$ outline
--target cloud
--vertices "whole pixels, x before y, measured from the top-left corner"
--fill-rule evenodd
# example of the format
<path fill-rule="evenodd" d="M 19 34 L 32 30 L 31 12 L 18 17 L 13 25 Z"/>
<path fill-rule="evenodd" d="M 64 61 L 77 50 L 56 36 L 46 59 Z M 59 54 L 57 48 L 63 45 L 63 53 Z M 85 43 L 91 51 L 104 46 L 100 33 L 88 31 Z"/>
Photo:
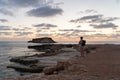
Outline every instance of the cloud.
<path fill-rule="evenodd" d="M 63 29 L 58 31 L 67 32 L 77 32 L 75 33 L 80 32 L 94 32 L 96 31 L 89 30 L 85 30 L 73 29 Z"/>
<path fill-rule="evenodd" d="M 66 32 L 70 31 L 74 31 L 74 29 L 61 29 L 58 31 Z"/>
<path fill-rule="evenodd" d="M 24 36 L 29 35 L 34 33 L 32 32 L 24 32 L 20 31 L 22 32 L 13 32 L 18 36 Z"/>
<path fill-rule="evenodd" d="M 103 15 L 99 14 L 95 15 L 90 15 L 81 17 L 76 19 L 70 20 L 70 22 L 79 23 L 85 23 L 83 22 L 88 23 L 105 23 L 114 21 L 118 19 L 120 19 L 119 17 L 104 17 Z"/>
<path fill-rule="evenodd" d="M 0 26 L 0 30 L 11 30 L 11 27 L 9 26 Z"/>
<path fill-rule="evenodd" d="M 39 33 L 37 32 L 42 32 L 42 30 L 41 29 L 37 29 L 36 32 Z"/>
<path fill-rule="evenodd" d="M 89 21 L 100 18 L 104 15 L 101 15 L 97 14 L 99 15 L 94 15 L 84 16 L 80 18 L 72 20 L 69 21 L 72 22 L 76 22 L 74 23 L 79 22 L 84 22 Z"/>
<path fill-rule="evenodd" d="M 111 28 L 116 29 L 118 26 L 113 23 L 103 23 L 105 24 L 100 24 L 98 25 L 94 24 L 90 24 L 90 26 L 92 26 L 97 29 L 106 28 Z"/>
<path fill-rule="evenodd" d="M 25 7 L 33 7 L 42 6 L 44 3 L 44 6 L 47 2 L 44 0 L 0 0 L 0 6 L 3 7 L 9 7 L 14 8 L 18 7 L 16 8 Z"/>
<path fill-rule="evenodd" d="M 113 21 L 120 19 L 119 17 L 105 17 L 102 15 L 98 14 L 96 15 L 90 15 L 81 17 L 76 19 L 70 20 L 70 22 L 79 23 L 87 23 L 94 28 L 99 29 L 106 28 L 110 28 L 115 29 L 119 26 L 115 24 L 114 25 Z M 79 27 L 79 26 L 78 25 L 78 27 Z"/>
<path fill-rule="evenodd" d="M 104 15 L 92 15 L 88 16 L 84 16 L 79 19 L 82 20 L 94 19 L 102 17 Z"/>
<path fill-rule="evenodd" d="M 65 3 L 63 2 L 57 2 L 59 3 L 55 3 L 55 5 L 61 5 Z"/>
<path fill-rule="evenodd" d="M 118 31 L 114 31 L 116 32 L 120 32 L 120 30 L 116 30 Z"/>
<path fill-rule="evenodd" d="M 97 39 L 99 41 L 110 40 L 114 40 L 118 39 L 119 41 L 120 37 L 120 34 L 119 33 L 113 34 L 108 34 L 100 33 L 97 33 L 93 34 L 82 34 L 83 37 L 84 35 L 84 38 L 87 38 L 89 40 L 94 40 L 92 39 L 96 40 Z M 80 33 L 78 36 L 75 37 L 82 36 L 81 35 Z M 74 37 L 76 36 L 72 36 Z"/>
<path fill-rule="evenodd" d="M 17 31 L 23 31 L 30 30 L 32 28 L 25 27 L 23 28 L 12 28 L 12 30 Z"/>
<path fill-rule="evenodd" d="M 116 0 L 116 3 L 119 4 L 120 2 L 120 0 Z"/>
<path fill-rule="evenodd" d="M 57 33 L 56 36 L 58 37 L 62 36 L 60 37 L 67 37 L 67 38 L 73 35 L 70 34 L 72 33 Z"/>
<path fill-rule="evenodd" d="M 116 38 L 120 38 L 120 34 L 113 34 L 109 37 L 112 38 L 114 38 L 116 41 Z"/>
<path fill-rule="evenodd" d="M 97 33 L 92 35 L 95 37 L 109 37 L 105 34 Z"/>
<path fill-rule="evenodd" d="M 9 21 L 6 19 L 0 19 L 0 22 L 4 22 L 2 23 L 7 22 Z"/>
<path fill-rule="evenodd" d="M 97 33 L 93 34 L 88 34 L 82 35 L 87 38 L 91 38 L 102 37 L 106 37 L 107 39 L 108 35 L 106 34 L 100 33 Z"/>
<path fill-rule="evenodd" d="M 89 21 L 89 23 L 104 23 L 111 22 L 120 18 L 116 17 L 108 17 L 104 18 L 100 17 L 102 18 L 91 19 L 93 20 Z"/>
<path fill-rule="evenodd" d="M 34 27 L 43 28 L 53 28 L 57 27 L 57 25 L 46 23 L 43 23 L 39 24 L 33 25 Z"/>
<path fill-rule="evenodd" d="M 14 15 L 11 11 L 4 8 L 1 8 L 0 10 L 0 14 L 8 15 L 9 16 L 13 16 Z"/>
<path fill-rule="evenodd" d="M 120 38 L 120 34 L 108 34 L 96 33 L 97 34 L 87 35 L 83 35 L 87 38 L 93 38 L 91 39 L 96 38 L 109 39 L 113 39 L 117 40 L 115 39 Z"/>
<path fill-rule="evenodd" d="M 58 7 L 59 6 L 55 4 L 53 0 L 0 0 L 0 6 L 1 10 L 0 8 L 0 13 L 5 15 L 14 16 L 13 11 L 18 10 L 20 10 L 24 8 L 28 8 L 25 10 L 29 10 L 28 9 L 30 10 L 26 12 L 27 15 L 37 17 L 49 17 L 59 15 L 61 15 L 63 11 L 62 9 Z"/>
<path fill-rule="evenodd" d="M 63 33 L 57 33 L 57 37 L 58 36 L 71 37 L 75 36 L 73 37 L 77 36 L 81 36 L 79 35 L 82 34 L 92 32 L 97 32 L 93 30 L 85 30 L 73 29 L 61 29 L 63 30 L 58 30 Z"/>
<path fill-rule="evenodd" d="M 88 9 L 84 11 L 80 11 L 79 13 L 97 13 L 97 11 L 92 9 Z"/>
<path fill-rule="evenodd" d="M 0 35 L 11 35 L 13 33 L 11 32 L 0 32 Z"/>
<path fill-rule="evenodd" d="M 43 4 L 43 0 L 10 0 L 8 4 L 11 6 L 14 6 L 12 5 L 19 7 L 26 7 L 35 6 L 39 6 L 42 2 Z"/>
<path fill-rule="evenodd" d="M 61 15 L 63 12 L 64 11 L 60 8 L 56 8 L 49 6 L 43 6 L 45 7 L 41 7 L 34 9 L 33 9 L 27 12 L 28 17 L 29 16 L 40 17 L 50 17 L 58 15 Z"/>
<path fill-rule="evenodd" d="M 0 0 L 0 6 L 2 6 L 6 5 L 6 0 Z"/>
<path fill-rule="evenodd" d="M 74 32 L 70 32 L 60 33 L 56 33 L 56 36 L 59 37 L 68 37 L 66 38 L 71 37 L 77 37 L 81 35 L 82 35 L 82 33 L 76 32 L 72 31 Z"/>
<path fill-rule="evenodd" d="M 75 29 L 60 29 L 59 31 L 67 32 L 72 31 L 81 31 L 83 30 Z"/>
<path fill-rule="evenodd" d="M 79 25 L 75 27 L 79 28 L 82 27 L 80 26 L 82 25 Z"/>
<path fill-rule="evenodd" d="M 35 35 L 39 37 L 41 36 L 45 37 L 43 36 L 48 37 L 52 34 L 42 33 L 37 34 Z"/>

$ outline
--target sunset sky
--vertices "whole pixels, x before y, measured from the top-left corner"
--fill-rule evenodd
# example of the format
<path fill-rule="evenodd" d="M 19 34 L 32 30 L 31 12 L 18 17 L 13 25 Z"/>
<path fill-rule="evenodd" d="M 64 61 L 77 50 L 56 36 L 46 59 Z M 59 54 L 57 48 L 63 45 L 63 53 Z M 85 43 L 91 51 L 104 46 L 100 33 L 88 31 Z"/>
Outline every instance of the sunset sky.
<path fill-rule="evenodd" d="M 120 0 L 0 0 L 0 41 L 6 40 L 15 41 L 15 40 L 20 41 L 25 41 L 29 40 L 33 38 L 42 37 L 52 37 L 54 40 L 59 41 L 78 41 L 80 36 L 84 36 L 85 39 L 89 41 L 119 41 L 120 39 Z"/>

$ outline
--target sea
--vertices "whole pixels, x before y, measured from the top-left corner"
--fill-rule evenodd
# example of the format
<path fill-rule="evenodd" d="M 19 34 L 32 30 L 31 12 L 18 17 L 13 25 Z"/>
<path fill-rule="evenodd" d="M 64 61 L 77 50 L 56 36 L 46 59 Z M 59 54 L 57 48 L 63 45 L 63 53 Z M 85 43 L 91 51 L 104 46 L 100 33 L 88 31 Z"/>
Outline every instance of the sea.
<path fill-rule="evenodd" d="M 28 49 L 27 47 L 31 45 L 38 45 L 40 44 L 31 43 L 27 43 L 27 41 L 15 41 L 17 42 L 9 41 L 0 41 L 0 78 L 4 78 L 13 77 L 21 76 L 21 74 L 25 74 L 26 75 L 30 73 L 24 73 L 18 72 L 13 69 L 8 68 L 6 67 L 12 63 L 8 61 L 13 57 L 24 56 L 26 56 L 35 54 L 39 54 L 41 53 L 33 49 Z"/>
<path fill-rule="evenodd" d="M 33 49 L 28 49 L 28 46 L 33 45 L 40 45 L 42 44 L 29 43 L 26 41 L 0 41 L 0 78 L 4 78 L 13 77 L 21 76 L 21 74 L 28 75 L 32 73 L 26 73 L 18 72 L 13 69 L 8 68 L 6 67 L 12 63 L 8 61 L 13 57 L 24 56 L 32 55 L 37 53 L 38 54 L 42 53 L 40 52 L 39 52 Z M 120 44 L 120 41 L 90 41 L 92 42 L 87 42 L 87 44 Z M 68 44 L 76 44 L 79 42 L 67 42 L 63 41 L 61 42 L 57 42 L 63 44 L 65 43 Z"/>

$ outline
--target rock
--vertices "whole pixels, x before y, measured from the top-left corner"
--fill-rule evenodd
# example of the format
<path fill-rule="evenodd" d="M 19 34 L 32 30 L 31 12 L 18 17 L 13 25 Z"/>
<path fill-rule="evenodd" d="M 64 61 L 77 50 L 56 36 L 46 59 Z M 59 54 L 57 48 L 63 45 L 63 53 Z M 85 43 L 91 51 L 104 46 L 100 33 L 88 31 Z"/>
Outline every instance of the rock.
<path fill-rule="evenodd" d="M 72 48 L 74 48 L 74 46 L 78 45 L 76 44 L 42 44 L 40 45 L 36 45 L 28 46 L 29 49 L 35 49 L 42 52 L 53 52 L 66 51 L 72 51 L 72 52 L 77 50 Z"/>
<path fill-rule="evenodd" d="M 52 38 L 46 37 L 42 37 L 44 38 L 37 38 L 33 39 L 30 41 L 27 42 L 38 43 L 56 43 Z"/>
<path fill-rule="evenodd" d="M 56 70 L 56 67 L 45 67 L 43 70 L 44 74 L 47 75 L 53 74 Z"/>
<path fill-rule="evenodd" d="M 70 66 L 70 63 L 67 61 L 58 61 L 56 67 L 56 71 L 60 71 L 66 69 Z"/>
<path fill-rule="evenodd" d="M 69 67 L 68 67 L 67 71 L 71 73 L 80 73 L 78 74 L 84 73 L 88 71 L 86 68 L 86 66 L 78 64 L 73 64 Z"/>
<path fill-rule="evenodd" d="M 36 59 L 32 59 L 20 57 L 14 57 L 16 58 L 11 58 L 10 61 L 13 62 L 22 64 L 26 65 L 30 64 L 34 64 L 40 62 Z"/>
<path fill-rule="evenodd" d="M 37 73 L 42 72 L 44 67 L 46 66 L 41 66 L 33 65 L 35 66 L 31 65 L 33 66 L 27 66 L 16 64 L 13 65 L 6 66 L 8 67 L 6 68 L 11 68 L 15 69 L 15 70 L 20 72 L 24 72 Z"/>
<path fill-rule="evenodd" d="M 68 63 L 70 62 L 64 61 L 58 61 L 56 66 L 49 67 L 45 67 L 43 70 L 44 74 L 49 75 L 55 73 L 53 72 L 57 72 L 57 73 L 62 70 L 67 69 L 70 64 Z"/>

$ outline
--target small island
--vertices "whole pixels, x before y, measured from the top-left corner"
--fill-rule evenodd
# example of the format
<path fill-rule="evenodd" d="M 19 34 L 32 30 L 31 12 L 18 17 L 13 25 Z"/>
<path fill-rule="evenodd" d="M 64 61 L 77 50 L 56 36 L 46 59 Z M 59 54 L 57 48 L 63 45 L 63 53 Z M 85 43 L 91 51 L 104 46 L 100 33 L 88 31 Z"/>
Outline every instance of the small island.
<path fill-rule="evenodd" d="M 52 38 L 48 37 L 44 37 L 43 38 L 39 38 L 31 39 L 33 40 L 27 42 L 31 43 L 29 42 L 34 43 L 56 43 Z"/>

